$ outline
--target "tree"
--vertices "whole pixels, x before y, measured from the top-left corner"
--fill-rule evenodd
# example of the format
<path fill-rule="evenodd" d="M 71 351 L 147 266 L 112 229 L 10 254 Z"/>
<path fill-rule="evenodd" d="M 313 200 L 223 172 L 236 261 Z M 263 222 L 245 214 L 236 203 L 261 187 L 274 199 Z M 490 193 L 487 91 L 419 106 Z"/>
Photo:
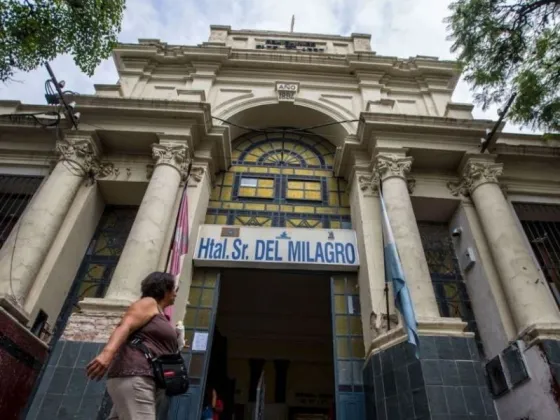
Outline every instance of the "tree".
<path fill-rule="evenodd" d="M 61 54 L 71 54 L 77 66 L 90 77 L 101 61 L 109 56 L 117 40 L 125 5 L 125 0 L 0 0 L 0 81 L 4 82 L 10 79 L 16 70 L 29 71 Z"/>
<path fill-rule="evenodd" d="M 447 20 L 453 52 L 458 52 L 458 58 L 467 82 L 471 84 L 475 94 L 475 102 L 486 109 L 493 104 L 503 105 L 515 91 L 516 97 L 509 112 L 508 117 L 512 122 L 547 131 L 560 131 L 560 0 L 455 0 L 449 7 L 452 13 Z"/>

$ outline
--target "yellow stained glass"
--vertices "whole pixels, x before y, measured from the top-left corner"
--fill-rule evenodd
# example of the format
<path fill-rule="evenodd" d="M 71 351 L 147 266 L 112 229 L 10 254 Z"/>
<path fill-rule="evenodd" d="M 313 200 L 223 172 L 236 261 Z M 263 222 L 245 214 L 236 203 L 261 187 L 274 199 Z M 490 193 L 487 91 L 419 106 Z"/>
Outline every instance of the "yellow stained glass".
<path fill-rule="evenodd" d="M 252 203 L 246 203 L 245 205 L 245 209 L 249 210 L 253 210 L 260 211 L 265 210 L 265 206 L 264 204 Z"/>
<path fill-rule="evenodd" d="M 338 314 L 343 314 L 347 313 L 347 308 L 345 296 L 339 295 L 335 295 L 334 299 L 335 307 L 335 313 Z"/>
<path fill-rule="evenodd" d="M 341 337 L 337 337 L 337 358 L 350 358 L 351 356 L 350 350 L 349 347 L 348 339 Z"/>
<path fill-rule="evenodd" d="M 313 214 L 315 212 L 315 208 L 310 206 L 295 206 L 294 210 L 295 212 L 304 213 L 309 213 Z"/>
<path fill-rule="evenodd" d="M 221 195 L 221 200 L 226 201 L 230 201 L 232 197 L 232 187 L 223 187 Z"/>
<path fill-rule="evenodd" d="M 223 215 L 217 215 L 215 219 L 215 224 L 218 224 L 223 225 L 227 224 L 227 216 Z"/>
<path fill-rule="evenodd" d="M 363 358 L 365 355 L 365 349 L 363 340 L 360 336 L 360 338 L 351 338 L 350 342 L 351 344 L 351 357 L 356 358 Z"/>
<path fill-rule="evenodd" d="M 272 189 L 259 188 L 257 191 L 257 196 L 260 198 L 273 198 L 274 196 L 274 190 Z"/>
<path fill-rule="evenodd" d="M 331 192 L 330 194 L 329 192 L 329 206 L 338 207 L 339 205 L 338 193 L 334 192 L 335 193 Z"/>
<path fill-rule="evenodd" d="M 184 319 L 184 323 L 185 327 L 195 327 L 196 315 L 196 309 L 192 308 L 188 308 L 186 312 Z"/>
<path fill-rule="evenodd" d="M 287 198 L 290 199 L 303 199 L 304 197 L 304 191 L 298 190 L 288 190 L 287 194 Z"/>
<path fill-rule="evenodd" d="M 344 315 L 337 315 L 335 318 L 335 330 L 337 335 L 349 335 L 348 317 Z"/>
<path fill-rule="evenodd" d="M 311 200 L 320 201 L 321 199 L 321 193 L 318 191 L 305 191 L 305 199 L 307 200 Z"/>
<path fill-rule="evenodd" d="M 298 181 L 289 181 L 288 183 L 288 187 L 290 190 L 294 189 L 299 190 L 303 190 L 304 188 L 304 182 Z"/>
<path fill-rule="evenodd" d="M 241 187 L 239 190 L 238 196 L 243 197 L 254 197 L 256 194 L 256 188 L 254 187 Z"/>
<path fill-rule="evenodd" d="M 233 183 L 234 177 L 232 173 L 226 173 L 224 176 L 223 180 L 223 184 L 229 186 L 233 185 Z"/>
<path fill-rule="evenodd" d="M 196 312 L 198 312 L 196 321 L 197 327 L 198 328 L 203 328 L 208 329 L 210 325 L 211 313 L 211 309 L 201 308 Z"/>
<path fill-rule="evenodd" d="M 350 325 L 350 333 L 354 335 L 357 335 L 362 334 L 362 328 L 361 321 L 360 317 L 356 316 L 351 316 L 353 317 L 349 317 Z"/>
<path fill-rule="evenodd" d="M 200 304 L 201 293 L 202 289 L 198 287 L 191 287 L 189 297 L 189 301 L 191 305 L 195 306 L 199 306 Z"/>
<path fill-rule="evenodd" d="M 274 181 L 271 179 L 259 179 L 258 182 L 258 187 L 268 188 L 272 188 L 274 185 Z"/>
<path fill-rule="evenodd" d="M 321 191 L 321 186 L 320 182 L 305 182 L 305 190 Z"/>
<path fill-rule="evenodd" d="M 336 278 L 334 282 L 335 292 L 337 294 L 343 294 L 346 292 L 345 289 L 345 283 L 344 278 Z"/>
<path fill-rule="evenodd" d="M 200 304 L 202 306 L 212 306 L 214 294 L 214 290 L 212 289 L 203 289 Z"/>

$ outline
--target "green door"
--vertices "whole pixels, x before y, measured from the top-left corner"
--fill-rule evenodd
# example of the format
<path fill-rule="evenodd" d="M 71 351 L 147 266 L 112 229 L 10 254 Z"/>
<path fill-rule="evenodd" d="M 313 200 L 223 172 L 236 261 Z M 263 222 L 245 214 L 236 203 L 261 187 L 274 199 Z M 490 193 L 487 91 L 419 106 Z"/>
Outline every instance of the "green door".
<path fill-rule="evenodd" d="M 331 302 L 333 342 L 333 350 L 335 373 L 335 394 L 336 420 L 360 420 L 365 419 L 365 405 L 362 370 L 364 363 L 364 348 L 357 276 L 353 273 L 331 276 Z"/>
<path fill-rule="evenodd" d="M 193 277 L 189 295 L 189 302 L 184 320 L 186 338 L 190 348 L 182 354 L 188 364 L 191 383 L 190 388 L 186 395 L 171 398 L 168 420 L 200 419 L 201 411 L 212 346 L 212 339 L 215 325 L 218 303 L 220 284 L 220 272 L 216 269 L 198 269 L 193 270 Z"/>

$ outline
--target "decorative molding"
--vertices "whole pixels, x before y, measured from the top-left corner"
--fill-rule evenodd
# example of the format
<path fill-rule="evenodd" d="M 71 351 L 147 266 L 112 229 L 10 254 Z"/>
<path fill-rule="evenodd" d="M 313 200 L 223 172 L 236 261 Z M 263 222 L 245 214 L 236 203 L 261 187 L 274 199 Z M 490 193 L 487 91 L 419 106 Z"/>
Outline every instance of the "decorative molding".
<path fill-rule="evenodd" d="M 376 340 L 375 339 L 391 330 L 397 330 L 399 323 L 398 315 L 396 313 L 392 314 L 382 313 L 381 312 L 379 317 L 373 310 L 370 315 L 370 329 L 372 336 L 372 340 Z M 388 329 L 387 322 L 389 318 L 390 329 Z"/>
<path fill-rule="evenodd" d="M 407 178 L 406 181 L 409 194 L 413 194 L 416 184 L 416 179 L 412 178 Z"/>
<path fill-rule="evenodd" d="M 190 160 L 187 156 L 188 146 L 184 144 L 154 144 L 152 147 L 152 154 L 155 161 L 154 168 L 161 165 L 166 165 L 175 168 L 180 174 L 182 178 L 186 176 L 188 167 Z"/>
<path fill-rule="evenodd" d="M 154 164 L 147 164 L 146 167 L 146 177 L 147 179 L 151 179 L 152 176 L 154 171 Z"/>
<path fill-rule="evenodd" d="M 119 168 L 115 168 L 114 164 L 111 162 L 96 162 L 92 165 L 91 170 L 93 173 L 95 179 L 102 179 L 114 174 L 116 176 L 118 176 L 120 172 Z"/>
<path fill-rule="evenodd" d="M 413 158 L 391 154 L 380 154 L 376 156 L 376 162 L 375 169 L 383 181 L 384 180 L 393 177 L 399 177 L 406 180 L 406 175 L 411 169 Z"/>
<path fill-rule="evenodd" d="M 503 173 L 503 164 L 499 163 L 485 162 L 478 162 L 468 162 L 467 163 L 463 171 L 463 183 L 468 192 L 472 194 L 473 191 L 481 185 L 488 183 L 493 183 L 498 184 L 498 177 Z"/>
<path fill-rule="evenodd" d="M 358 183 L 361 191 L 365 193 L 369 193 L 371 194 L 378 195 L 380 187 L 380 179 L 378 173 L 374 172 L 371 176 L 363 175 L 358 176 Z"/>
<path fill-rule="evenodd" d="M 450 191 L 451 195 L 455 196 L 456 197 L 467 197 L 469 196 L 469 192 L 463 181 L 459 181 L 450 181 L 447 183 L 447 187 Z"/>
<path fill-rule="evenodd" d="M 206 169 L 203 167 L 192 167 L 190 172 L 188 182 L 189 180 L 189 186 L 195 186 L 199 184 L 202 180 L 204 176 Z"/>
<path fill-rule="evenodd" d="M 75 140 L 69 140 L 67 139 L 56 141 L 56 152 L 59 156 L 59 161 L 66 161 L 75 164 L 83 171 L 83 175 L 87 175 L 94 166 L 98 164 L 97 156 L 94 149 L 91 138 L 87 137 L 83 137 Z"/>

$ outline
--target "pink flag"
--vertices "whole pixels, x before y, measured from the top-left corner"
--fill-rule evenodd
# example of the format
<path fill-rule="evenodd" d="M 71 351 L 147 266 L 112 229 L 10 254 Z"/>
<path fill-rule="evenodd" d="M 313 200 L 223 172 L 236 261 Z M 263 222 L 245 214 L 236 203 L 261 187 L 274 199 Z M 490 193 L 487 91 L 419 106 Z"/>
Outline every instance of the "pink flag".
<path fill-rule="evenodd" d="M 168 272 L 176 277 L 176 282 L 178 282 L 178 276 L 181 271 L 184 256 L 188 253 L 188 242 L 189 230 L 187 185 L 185 186 L 180 204 L 170 256 L 168 264 Z M 171 319 L 173 312 L 173 306 L 168 306 L 164 311 L 168 318 Z"/>

